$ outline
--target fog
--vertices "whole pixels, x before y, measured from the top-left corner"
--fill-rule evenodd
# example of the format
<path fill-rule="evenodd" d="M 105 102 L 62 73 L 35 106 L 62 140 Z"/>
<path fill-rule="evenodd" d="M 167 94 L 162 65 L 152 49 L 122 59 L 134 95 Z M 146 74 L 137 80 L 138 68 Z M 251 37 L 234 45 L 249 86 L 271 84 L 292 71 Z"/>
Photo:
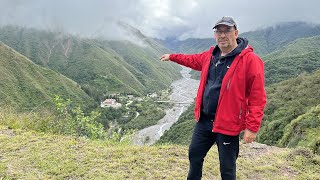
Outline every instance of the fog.
<path fill-rule="evenodd" d="M 116 25 L 119 21 L 127 23 L 137 28 L 143 33 L 148 36 L 162 39 L 169 38 L 177 38 L 181 39 L 192 38 L 201 38 L 212 37 L 212 27 L 217 20 L 223 16 L 233 16 L 237 22 L 240 32 L 244 32 L 273 25 L 280 22 L 297 21 L 303 21 L 316 24 L 320 23 L 320 12 L 318 9 L 320 1 L 312 0 L 299 1 L 287 0 L 278 1 L 274 0 L 263 1 L 241 0 L 243 1 L 233 0 L 226 1 L 208 0 L 124 0 L 113 1 L 109 0 L 105 1 L 101 0 L 8 0 L 0 0 L 0 25 L 16 25 L 56 31 L 60 31 L 88 37 L 104 37 L 108 39 L 122 39 L 131 36 Z"/>

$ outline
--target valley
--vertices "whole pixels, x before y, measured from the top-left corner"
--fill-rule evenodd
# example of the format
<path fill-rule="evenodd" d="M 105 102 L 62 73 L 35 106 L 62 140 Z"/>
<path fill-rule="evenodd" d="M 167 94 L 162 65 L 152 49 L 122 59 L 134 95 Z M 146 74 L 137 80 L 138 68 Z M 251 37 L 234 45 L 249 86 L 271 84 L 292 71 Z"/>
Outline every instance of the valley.
<path fill-rule="evenodd" d="M 193 111 L 195 98 L 199 82 L 192 77 L 200 77 L 194 71 L 171 62 L 163 62 L 158 59 L 164 53 L 198 53 L 216 44 L 212 38 L 192 38 L 184 40 L 171 39 L 163 40 L 150 38 L 137 29 L 126 24 L 121 24 L 124 28 L 137 42 L 125 40 L 107 40 L 103 38 L 80 37 L 75 35 L 10 25 L 0 27 L 0 179 L 46 179 L 95 178 L 97 174 L 104 178 L 118 179 L 181 178 L 187 170 L 188 163 L 187 152 L 195 123 Z M 241 144 L 242 151 L 239 158 L 240 179 L 272 179 L 275 174 L 282 179 L 315 179 L 319 178 L 320 125 L 320 26 L 296 22 L 291 22 L 240 34 L 247 38 L 265 64 L 265 77 L 267 96 L 267 104 L 261 127 L 256 142 L 248 146 Z M 205 176 L 211 179 L 219 176 L 217 167 L 207 166 Z M 208 157 L 210 163 L 217 163 L 217 149 L 213 148 Z M 175 170 L 169 173 L 167 168 Z"/>
<path fill-rule="evenodd" d="M 183 112 L 192 104 L 196 95 L 196 92 L 199 82 L 200 81 L 189 78 L 191 77 L 190 73 L 191 69 L 184 67 L 180 72 L 183 78 L 173 82 L 171 86 L 172 92 L 169 97 L 169 102 L 173 104 L 173 107 L 165 110 L 166 114 L 157 124 L 143 129 L 138 131 L 136 135 L 135 135 L 133 139 L 133 143 L 137 145 L 149 145 L 153 144 L 158 140 L 159 140 L 163 133 L 171 127 L 173 123 L 175 123 Z"/>

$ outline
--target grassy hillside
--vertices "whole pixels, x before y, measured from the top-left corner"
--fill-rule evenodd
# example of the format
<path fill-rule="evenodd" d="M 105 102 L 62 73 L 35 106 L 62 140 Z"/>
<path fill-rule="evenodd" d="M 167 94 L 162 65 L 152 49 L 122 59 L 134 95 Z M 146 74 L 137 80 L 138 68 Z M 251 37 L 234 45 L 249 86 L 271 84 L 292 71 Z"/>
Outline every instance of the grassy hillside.
<path fill-rule="evenodd" d="M 290 124 L 286 125 L 284 132 L 284 134 L 279 143 L 283 146 L 293 147 L 298 146 L 303 146 L 308 147 L 314 150 L 315 152 L 320 153 L 320 136 L 317 135 L 320 131 L 320 104 L 315 107 L 311 108 L 309 111 L 304 114 L 293 120 L 292 120 Z"/>
<path fill-rule="evenodd" d="M 311 109 L 319 105 L 320 99 L 320 70 L 311 75 L 301 76 L 297 78 L 291 79 L 278 83 L 272 85 L 266 88 L 268 101 L 265 111 L 265 115 L 261 129 L 259 135 L 260 142 L 271 144 L 278 144 L 287 145 L 288 143 L 286 139 L 289 137 L 284 137 L 284 130 L 288 134 L 290 130 L 285 130 L 285 127 L 292 122 L 291 126 L 292 125 L 296 124 L 296 121 L 304 121 L 300 123 L 306 123 L 303 128 L 307 128 L 312 130 L 312 128 L 318 128 L 320 124 L 316 122 L 320 121 L 317 116 L 311 117 L 318 119 L 311 123 L 304 117 L 309 117 L 308 113 L 309 114 L 313 112 Z M 294 130 L 299 132 L 299 127 L 294 126 Z M 286 138 L 281 143 L 279 142 L 282 138 Z M 309 135 L 314 134 L 310 130 Z M 312 138 L 304 139 L 305 140 L 312 140 Z M 302 133 L 308 133 L 308 130 Z M 295 138 L 294 136 L 289 138 Z M 307 143 L 311 143 L 312 141 L 308 142 Z M 299 120 L 294 120 L 298 118 Z M 302 115 L 302 117 L 298 117 Z"/>
<path fill-rule="evenodd" d="M 142 83 L 145 91 L 149 92 L 153 92 L 157 89 L 162 89 L 165 87 L 169 86 L 173 79 L 177 79 L 181 74 L 176 70 L 180 69 L 175 65 L 169 67 L 167 63 L 162 63 L 159 60 L 162 51 L 157 52 L 152 49 L 148 48 L 143 48 L 134 44 L 130 42 L 110 41 L 105 41 L 101 43 L 104 48 L 109 48 L 113 50 L 118 54 L 124 59 L 126 63 L 130 64 L 133 68 L 132 69 L 133 73 L 138 80 L 138 81 Z"/>
<path fill-rule="evenodd" d="M 28 29 L 17 27 L 8 26 L 0 28 L 0 39 L 7 44 L 39 65 L 50 68 L 61 73 L 79 83 L 84 90 L 92 97 L 99 101 L 104 94 L 119 93 L 129 93 L 140 94 L 154 91 L 166 88 L 175 79 L 180 77 L 178 66 L 173 66 L 159 61 L 159 57 L 163 49 L 159 50 L 155 49 L 156 46 L 139 46 L 135 44 L 123 41 L 117 42 L 117 46 L 113 47 L 113 43 L 99 40 L 82 38 L 64 34 Z M 121 48 L 121 56 L 117 51 Z"/>
<path fill-rule="evenodd" d="M 308 38 L 302 38 L 292 42 L 285 47 L 273 53 L 267 55 L 261 58 L 265 61 L 265 69 L 266 85 L 282 81 L 292 77 L 296 77 L 301 74 L 309 74 L 319 69 L 320 69 L 320 36 L 315 36 Z"/>
<path fill-rule="evenodd" d="M 186 175 L 188 170 L 188 159 L 187 155 L 188 149 L 186 146 L 169 145 L 147 146 L 140 147 L 123 144 L 115 144 L 108 141 L 94 141 L 81 138 L 75 138 L 68 136 L 51 135 L 29 131 L 16 130 L 8 129 L 4 126 L 0 126 L 0 158 L 0 179 L 108 179 L 112 180 L 125 179 L 186 179 Z M 305 149 L 283 149 L 256 144 L 249 145 L 241 145 L 237 169 L 237 179 L 283 179 L 317 179 L 320 175 L 319 167 L 320 163 L 320 157 Z M 217 152 L 216 146 L 209 151 L 204 164 L 203 179 L 220 179 Z"/>
<path fill-rule="evenodd" d="M 210 38 L 204 38 L 202 39 L 190 38 L 182 41 L 174 39 L 158 40 L 157 41 L 164 45 L 168 48 L 176 53 L 184 53 L 188 54 L 199 53 L 207 50 L 212 46 L 216 45 L 216 43 L 214 37 Z"/>
<path fill-rule="evenodd" d="M 60 95 L 61 97 L 73 99 L 75 103 L 86 105 L 92 105 L 93 103 L 92 99 L 83 91 L 77 83 L 56 72 L 42 67 L 35 64 L 31 61 L 11 48 L 1 42 L 0 43 L 0 107 L 11 107 L 21 111 L 26 111 L 35 110 L 35 108 L 52 107 L 53 105 L 52 100 L 56 95 Z"/>

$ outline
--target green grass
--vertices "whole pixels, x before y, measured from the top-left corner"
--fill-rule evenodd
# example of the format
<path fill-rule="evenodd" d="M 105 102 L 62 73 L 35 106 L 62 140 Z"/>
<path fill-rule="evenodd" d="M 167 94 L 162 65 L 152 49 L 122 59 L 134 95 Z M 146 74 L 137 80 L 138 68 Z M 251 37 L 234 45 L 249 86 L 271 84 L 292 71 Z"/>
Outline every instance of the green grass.
<path fill-rule="evenodd" d="M 8 129 L 4 126 L 0 126 L 0 178 L 17 179 L 185 179 L 188 171 L 188 147 L 177 145 L 138 146 L 115 144 L 104 141 L 95 141 L 82 138 L 46 134 L 16 129 Z M 272 147 L 265 149 L 254 149 L 247 145 L 241 145 L 240 157 L 238 158 L 237 179 L 316 179 L 320 174 L 320 161 L 319 157 L 306 150 L 292 149 L 284 149 Z M 209 151 L 204 164 L 203 179 L 219 179 L 219 170 L 217 152 L 216 146 Z"/>

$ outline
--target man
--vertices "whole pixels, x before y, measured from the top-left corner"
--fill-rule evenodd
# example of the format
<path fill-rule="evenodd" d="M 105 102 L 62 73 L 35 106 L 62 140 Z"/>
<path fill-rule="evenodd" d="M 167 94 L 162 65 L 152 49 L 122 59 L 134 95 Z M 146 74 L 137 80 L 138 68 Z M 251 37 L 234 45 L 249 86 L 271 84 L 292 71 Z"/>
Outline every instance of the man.
<path fill-rule="evenodd" d="M 181 54 L 165 54 L 161 56 L 160 60 L 165 61 L 172 61 L 202 72 L 198 91 L 196 99 L 195 116 L 197 123 L 194 130 L 191 143 L 189 149 L 189 155 L 190 167 L 188 175 L 188 179 L 201 179 L 203 162 L 207 153 L 215 142 L 218 148 L 220 165 L 220 171 L 222 179 L 236 179 L 236 161 L 239 151 L 239 133 L 244 130 L 244 142 L 249 143 L 253 142 L 260 127 L 261 122 L 266 101 L 266 95 L 264 87 L 264 65 L 261 59 L 257 55 L 253 53 L 253 48 L 249 46 L 246 39 L 238 37 L 238 31 L 236 23 L 232 17 L 223 17 L 213 26 L 214 34 L 217 45 L 202 53 L 189 55 Z"/>

